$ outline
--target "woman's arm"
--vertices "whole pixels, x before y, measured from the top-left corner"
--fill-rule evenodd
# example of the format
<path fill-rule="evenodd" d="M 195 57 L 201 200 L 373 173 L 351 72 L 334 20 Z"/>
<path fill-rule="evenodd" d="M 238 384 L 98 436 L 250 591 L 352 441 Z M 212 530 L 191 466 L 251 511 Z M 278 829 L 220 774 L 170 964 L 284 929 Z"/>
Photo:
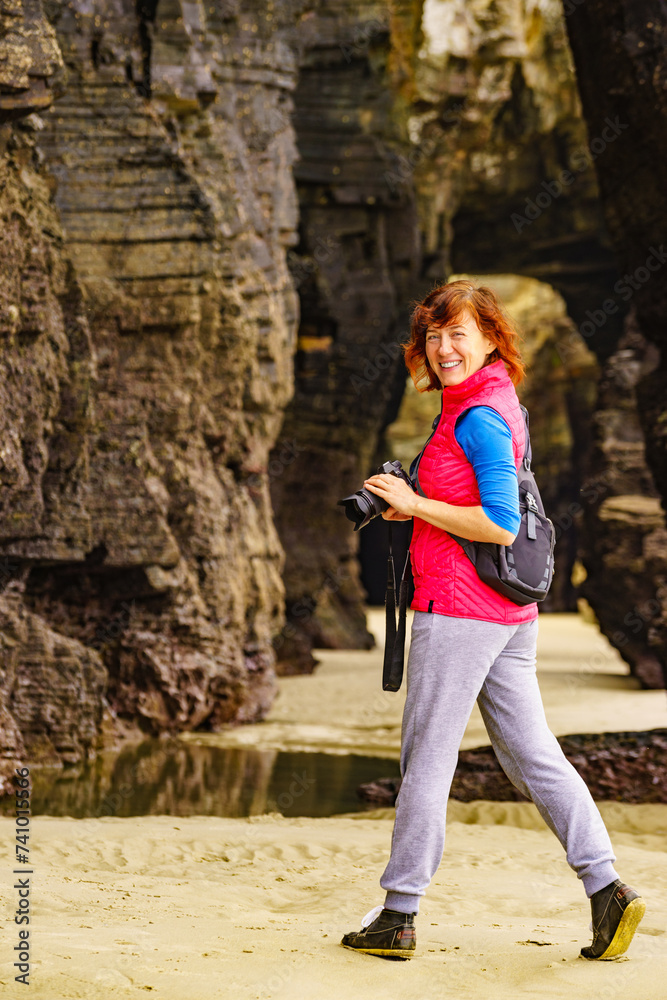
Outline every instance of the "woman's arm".
<path fill-rule="evenodd" d="M 511 545 L 516 535 L 494 523 L 487 515 L 481 506 L 457 506 L 415 495 L 416 501 L 413 514 L 444 530 L 473 541 L 488 542 L 504 545 Z"/>
<path fill-rule="evenodd" d="M 455 437 L 473 468 L 479 491 L 483 511 L 494 524 L 510 533 L 515 538 L 521 522 L 517 473 L 514 456 L 511 431 L 507 423 L 498 412 L 487 406 L 475 406 L 459 416 L 455 428 Z"/>
<path fill-rule="evenodd" d="M 496 525 L 484 512 L 482 506 L 457 506 L 419 496 L 402 480 L 388 474 L 380 474 L 372 477 L 364 482 L 364 487 L 379 495 L 390 504 L 390 509 L 382 515 L 389 520 L 403 520 L 413 516 L 417 516 L 437 527 L 471 540 L 509 545 L 514 541 L 515 536 L 509 531 Z M 399 519 L 392 512 L 408 515 Z"/>
<path fill-rule="evenodd" d="M 406 483 L 393 477 L 384 475 L 372 477 L 364 484 L 392 505 L 382 516 L 388 520 L 403 520 L 415 515 L 438 527 L 470 540 L 509 545 L 514 539 L 520 523 L 518 489 L 510 429 L 502 417 L 489 407 L 474 407 L 459 418 L 455 431 L 457 440 L 473 467 L 480 491 L 482 505 L 463 507 L 425 498 L 414 493 Z M 379 486 L 385 486 L 385 493 L 380 492 Z M 391 478 L 398 487 L 388 483 Z"/>

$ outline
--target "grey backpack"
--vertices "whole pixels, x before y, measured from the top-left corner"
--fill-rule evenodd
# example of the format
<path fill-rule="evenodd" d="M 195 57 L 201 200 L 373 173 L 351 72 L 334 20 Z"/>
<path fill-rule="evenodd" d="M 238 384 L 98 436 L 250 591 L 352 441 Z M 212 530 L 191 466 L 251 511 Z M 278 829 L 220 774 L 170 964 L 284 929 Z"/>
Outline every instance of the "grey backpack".
<path fill-rule="evenodd" d="M 459 543 L 474 566 L 481 580 L 490 587 L 518 605 L 523 605 L 544 600 L 550 588 L 554 567 L 555 530 L 552 522 L 545 514 L 539 491 L 531 468 L 532 452 L 530 443 L 528 411 L 521 405 L 525 423 L 525 449 L 522 463 L 517 471 L 519 491 L 520 527 L 514 542 L 508 546 L 491 543 L 475 542 L 450 534 Z"/>

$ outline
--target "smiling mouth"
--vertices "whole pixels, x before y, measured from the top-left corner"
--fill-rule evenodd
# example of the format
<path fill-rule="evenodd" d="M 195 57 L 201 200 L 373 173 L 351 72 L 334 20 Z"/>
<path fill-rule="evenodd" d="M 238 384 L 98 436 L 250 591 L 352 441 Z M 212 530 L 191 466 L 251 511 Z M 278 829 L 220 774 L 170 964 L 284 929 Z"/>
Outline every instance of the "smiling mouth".
<path fill-rule="evenodd" d="M 460 360 L 459 361 L 455 361 L 443 363 L 440 363 L 440 367 L 444 369 L 450 369 L 454 367 L 455 367 L 461 363 Z"/>

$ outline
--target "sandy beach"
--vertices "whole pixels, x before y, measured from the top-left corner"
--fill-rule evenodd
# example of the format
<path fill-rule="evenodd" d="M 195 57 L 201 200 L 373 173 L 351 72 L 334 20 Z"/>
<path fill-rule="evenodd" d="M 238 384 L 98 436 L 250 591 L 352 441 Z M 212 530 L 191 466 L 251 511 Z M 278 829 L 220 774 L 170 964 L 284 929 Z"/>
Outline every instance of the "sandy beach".
<path fill-rule="evenodd" d="M 160 816 L 77 820 L 35 816 L 32 822 L 31 998 L 63 1000 L 154 996 L 168 1000 L 307 998 L 311 1000 L 410 1000 L 424 997 L 509 998 L 664 998 L 667 979 L 667 806 L 602 803 L 623 878 L 644 891 L 648 911 L 626 959 L 610 963 L 588 963 L 578 957 L 580 947 L 590 941 L 588 903 L 558 844 L 531 804 L 451 802 L 445 856 L 417 917 L 417 956 L 409 962 L 389 962 L 343 949 L 338 942 L 383 895 L 377 882 L 388 857 L 393 809 L 321 819 L 285 818 L 276 813 L 241 819 Z M 369 652 L 320 652 L 322 664 L 312 677 L 284 678 L 268 722 L 206 738 L 227 745 L 255 745 L 398 756 L 402 696 L 380 692 L 381 646 Z M 595 629 L 572 616 L 543 616 L 539 675 L 551 725 L 557 733 L 654 728 L 667 722 L 665 693 L 641 691 Z M 18 930 L 12 921 L 17 899 L 9 873 L 14 834 L 13 820 L 2 818 L 0 828 L 8 850 L 3 894 L 7 919 L 0 992 L 4 996 L 19 996 L 10 962 Z M 478 717 L 472 718 L 464 746 L 487 743 Z M 381 612 L 372 612 L 371 627 L 381 630 Z"/>

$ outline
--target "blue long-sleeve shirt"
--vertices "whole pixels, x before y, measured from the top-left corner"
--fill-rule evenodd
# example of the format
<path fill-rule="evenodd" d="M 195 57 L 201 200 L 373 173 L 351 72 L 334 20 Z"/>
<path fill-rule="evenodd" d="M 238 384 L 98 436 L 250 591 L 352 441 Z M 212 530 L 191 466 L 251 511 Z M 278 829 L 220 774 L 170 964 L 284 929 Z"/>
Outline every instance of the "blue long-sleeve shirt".
<path fill-rule="evenodd" d="M 505 420 L 492 408 L 485 406 L 475 406 L 464 412 L 457 420 L 455 428 L 455 437 L 473 468 L 480 494 L 482 508 L 487 516 L 498 526 L 516 534 L 520 525 L 518 482 L 513 453 L 511 431 Z"/>

